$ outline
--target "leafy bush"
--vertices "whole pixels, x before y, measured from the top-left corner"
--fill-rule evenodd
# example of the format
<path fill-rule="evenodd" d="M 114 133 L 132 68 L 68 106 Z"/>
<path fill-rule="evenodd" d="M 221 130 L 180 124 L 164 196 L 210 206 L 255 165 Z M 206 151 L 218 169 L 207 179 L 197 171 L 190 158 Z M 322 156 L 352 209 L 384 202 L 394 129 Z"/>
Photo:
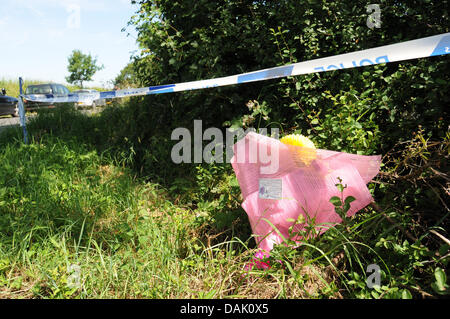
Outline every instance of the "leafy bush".
<path fill-rule="evenodd" d="M 139 118 L 135 125 L 142 128 L 140 138 L 148 132 L 146 139 L 140 139 L 141 146 L 149 150 L 155 139 L 167 140 L 168 132 L 177 127 L 192 127 L 193 119 L 202 119 L 204 127 L 279 127 L 284 134 L 294 132 L 305 134 L 321 148 L 369 155 L 384 154 L 383 172 L 374 184 L 369 186 L 381 208 L 367 211 L 354 221 L 353 231 L 337 240 L 337 244 L 344 249 L 346 258 L 345 267 L 352 269 L 342 282 L 353 297 L 393 297 L 430 296 L 434 266 L 446 261 L 429 260 L 435 251 L 443 248 L 430 238 L 428 230 L 437 226 L 442 232 L 445 228 L 442 223 L 448 219 L 448 207 L 441 205 L 445 200 L 445 184 L 448 153 L 433 147 L 447 140 L 449 124 L 448 104 L 449 62 L 446 56 L 438 57 L 286 78 L 227 87 L 155 96 L 140 100 L 141 107 L 153 110 Z M 361 50 L 448 32 L 448 6 L 446 1 L 427 1 L 426 11 L 419 0 L 403 3 L 388 0 L 381 4 L 382 29 L 367 28 L 366 2 L 294 1 L 239 1 L 229 0 L 220 2 L 148 0 L 135 2 L 140 4 L 140 11 L 130 22 L 138 31 L 138 40 L 143 49 L 134 64 L 138 80 L 149 85 L 175 83 L 218 77 Z M 174 189 L 179 189 L 184 178 L 198 186 L 190 198 L 210 212 L 215 211 L 216 188 L 228 193 L 221 185 L 232 185 L 215 165 L 202 166 L 193 173 L 192 167 L 184 166 L 175 171 L 169 163 L 165 169 L 152 156 L 145 156 L 139 164 L 144 175 L 165 172 L 180 174 L 166 180 L 170 184 L 175 180 Z M 362 266 L 375 260 L 402 267 L 399 271 L 384 270 L 389 284 L 373 292 L 366 288 Z M 333 255 L 338 252 L 327 246 L 337 233 L 329 232 L 318 244 L 321 250 Z M 400 167 L 410 170 L 411 176 L 401 178 Z M 412 288 L 421 279 L 427 287 L 418 289 Z M 347 246 L 346 235 L 360 244 Z M 140 126 L 139 121 L 155 124 L 150 127 Z M 418 149 L 418 135 L 426 142 Z M 426 266 L 417 266 L 427 259 Z M 160 150 L 161 155 L 169 152 Z"/>

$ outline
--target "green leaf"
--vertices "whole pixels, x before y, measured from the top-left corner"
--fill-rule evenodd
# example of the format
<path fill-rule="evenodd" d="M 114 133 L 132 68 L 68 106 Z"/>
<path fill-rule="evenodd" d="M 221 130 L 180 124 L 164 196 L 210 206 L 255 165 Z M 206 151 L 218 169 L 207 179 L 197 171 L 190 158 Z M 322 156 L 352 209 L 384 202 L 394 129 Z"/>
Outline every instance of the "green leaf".
<path fill-rule="evenodd" d="M 409 290 L 405 289 L 403 290 L 401 295 L 402 299 L 412 299 L 412 296 Z"/>
<path fill-rule="evenodd" d="M 440 291 L 444 291 L 446 288 L 446 282 L 447 280 L 445 272 L 439 267 L 436 267 L 434 275 L 435 275 L 436 283 L 437 286 Z"/>
<path fill-rule="evenodd" d="M 382 293 L 383 292 L 380 286 L 378 285 L 374 285 L 372 288 L 376 290 L 377 292 Z"/>
<path fill-rule="evenodd" d="M 349 203 L 345 203 L 342 208 L 343 208 L 343 212 L 346 213 L 347 213 L 350 208 L 350 204 Z"/>
<path fill-rule="evenodd" d="M 342 208 L 338 207 L 335 207 L 335 211 L 343 220 L 345 216 L 345 214 Z"/>
<path fill-rule="evenodd" d="M 329 201 L 335 206 L 338 207 L 342 206 L 342 203 L 340 198 L 336 196 L 332 196 L 334 197 L 331 197 Z"/>
<path fill-rule="evenodd" d="M 340 184 L 336 184 L 337 189 L 338 187 L 339 192 L 343 192 L 343 191 L 346 187 L 344 185 Z"/>
<path fill-rule="evenodd" d="M 344 201 L 346 203 L 344 204 L 349 204 L 354 201 L 356 200 L 356 198 L 352 196 L 347 196 L 349 197 L 346 197 Z"/>

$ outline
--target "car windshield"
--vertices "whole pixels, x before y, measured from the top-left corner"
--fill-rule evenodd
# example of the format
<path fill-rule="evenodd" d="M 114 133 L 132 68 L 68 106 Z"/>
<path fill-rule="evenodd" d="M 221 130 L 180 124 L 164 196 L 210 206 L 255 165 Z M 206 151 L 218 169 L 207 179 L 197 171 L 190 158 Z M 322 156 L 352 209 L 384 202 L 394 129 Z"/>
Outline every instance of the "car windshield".
<path fill-rule="evenodd" d="M 52 90 L 50 85 L 29 85 L 26 90 L 26 94 L 52 94 Z"/>

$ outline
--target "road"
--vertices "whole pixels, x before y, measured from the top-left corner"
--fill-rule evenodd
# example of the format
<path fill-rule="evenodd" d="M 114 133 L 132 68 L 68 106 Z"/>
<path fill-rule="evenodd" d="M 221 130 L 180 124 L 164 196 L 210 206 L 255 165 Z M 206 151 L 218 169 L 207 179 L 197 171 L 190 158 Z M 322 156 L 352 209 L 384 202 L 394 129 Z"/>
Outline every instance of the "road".
<path fill-rule="evenodd" d="M 9 127 L 11 127 L 18 126 L 20 122 L 19 117 L 0 117 L 0 133 L 5 129 Z"/>

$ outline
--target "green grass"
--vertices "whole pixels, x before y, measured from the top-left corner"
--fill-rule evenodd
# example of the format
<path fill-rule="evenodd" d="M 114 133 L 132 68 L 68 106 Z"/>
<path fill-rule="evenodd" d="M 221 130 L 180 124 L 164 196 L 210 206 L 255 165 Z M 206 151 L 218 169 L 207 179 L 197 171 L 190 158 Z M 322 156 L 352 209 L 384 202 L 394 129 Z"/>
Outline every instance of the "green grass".
<path fill-rule="evenodd" d="M 7 95 L 15 97 L 18 97 L 20 92 L 19 85 L 19 79 L 12 79 L 0 78 L 0 89 L 5 88 L 7 92 Z M 24 87 L 23 85 L 24 91 L 28 85 L 39 84 L 52 82 L 50 81 L 42 80 L 38 80 L 24 79 Z M 65 86 L 71 91 L 75 91 L 81 88 L 78 86 L 70 85 Z M 88 87 L 91 89 L 95 89 L 99 91 L 105 91 L 105 89 L 104 88 L 94 87 Z"/>
<path fill-rule="evenodd" d="M 22 144 L 18 133 L 16 141 L 3 144 L 0 150 L 1 173 L 0 202 L 0 297 L 9 298 L 31 297 L 37 298 L 179 298 L 230 297 L 234 295 L 245 295 L 246 283 L 241 283 L 242 270 L 250 255 L 244 244 L 237 241 L 223 242 L 215 247 L 205 247 L 206 238 L 198 226 L 197 214 L 187 207 L 175 205 L 167 199 L 167 193 L 157 185 L 141 181 L 128 169 L 114 165 L 110 160 L 76 140 L 64 140 L 47 134 L 29 145 Z M 68 288 L 71 265 L 78 265 L 80 269 L 80 288 Z M 13 138 L 17 131 L 12 130 L 2 137 Z"/>
<path fill-rule="evenodd" d="M 18 143 L 8 145 L 2 149 L 0 157 L 2 164 L 2 180 L 0 208 L 1 215 L 0 258 L 2 266 L 0 272 L 0 296 L 6 297 L 25 296 L 58 298 L 71 297 L 159 297 L 196 295 L 196 291 L 189 292 L 192 280 L 199 268 L 211 268 L 197 284 L 201 285 L 216 282 L 220 270 L 207 264 L 214 262 L 213 258 L 202 258 L 200 263 L 182 263 L 194 257 L 188 247 L 192 245 L 192 239 L 188 236 L 193 219 L 188 210 L 172 205 L 155 185 L 139 183 L 129 171 L 103 162 L 102 157 L 75 142 L 63 142 L 55 138 L 49 137 L 37 144 L 25 145 Z M 68 267 L 73 264 L 80 265 L 82 288 L 73 290 L 67 287 Z M 236 259 L 231 255 L 225 258 Z"/>
<path fill-rule="evenodd" d="M 244 268 L 256 251 L 245 213 L 240 206 L 241 199 L 234 175 L 229 165 L 216 166 L 200 165 L 196 167 L 196 179 L 188 183 L 176 183 L 169 187 L 133 170 L 132 149 L 119 147 L 122 143 L 113 121 L 126 121 L 125 114 L 129 114 L 123 106 L 115 106 L 93 116 L 83 115 L 68 107 L 40 112 L 29 124 L 31 144 L 23 144 L 20 129 L 10 129 L 0 135 L 0 298 L 347 298 L 399 298 L 440 296 L 435 288 L 449 260 L 444 257 L 449 247 L 436 240 L 426 227 L 411 224 L 411 211 L 406 204 L 402 210 L 397 207 L 386 207 L 380 212 L 368 207 L 345 224 L 334 227 L 321 236 L 306 241 L 300 246 L 287 240 L 287 246 L 276 246 L 270 257 L 271 269 L 245 272 Z M 372 290 L 366 286 L 366 266 L 374 262 L 381 267 L 382 285 Z M 405 237 L 404 228 L 410 230 L 418 239 L 414 241 Z M 433 228 L 445 234 L 444 229 L 437 225 Z"/>

